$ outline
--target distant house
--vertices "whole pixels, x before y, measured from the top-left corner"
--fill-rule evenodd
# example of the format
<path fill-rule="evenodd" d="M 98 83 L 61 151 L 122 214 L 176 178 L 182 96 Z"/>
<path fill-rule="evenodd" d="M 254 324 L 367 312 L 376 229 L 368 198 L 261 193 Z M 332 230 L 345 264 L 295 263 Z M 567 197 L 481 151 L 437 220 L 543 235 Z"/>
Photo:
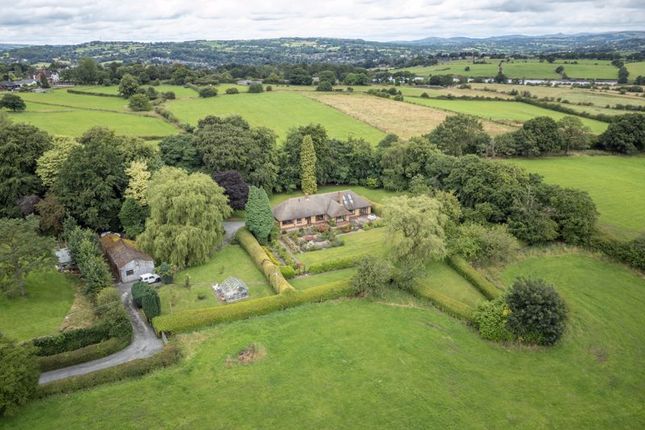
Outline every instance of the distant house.
<path fill-rule="evenodd" d="M 261 80 L 239 80 L 235 83 L 238 85 L 243 85 L 248 86 L 256 84 L 261 84 L 264 82 Z"/>
<path fill-rule="evenodd" d="M 127 240 L 122 238 L 117 234 L 109 233 L 103 235 L 100 240 L 101 245 L 106 256 L 113 270 L 121 282 L 130 282 L 138 280 L 140 275 L 154 272 L 154 260 L 149 256 L 138 249 L 133 241 Z"/>
<path fill-rule="evenodd" d="M 23 88 L 35 87 L 39 83 L 33 79 L 22 79 L 24 80 L 12 81 L 4 81 L 0 82 L 0 89 L 11 90 L 17 90 Z"/>
<path fill-rule="evenodd" d="M 346 224 L 352 219 L 370 214 L 372 205 L 370 201 L 350 190 L 292 198 L 281 203 L 272 209 L 274 217 L 279 223 L 281 230 L 286 230 L 333 221 L 338 225 Z"/>

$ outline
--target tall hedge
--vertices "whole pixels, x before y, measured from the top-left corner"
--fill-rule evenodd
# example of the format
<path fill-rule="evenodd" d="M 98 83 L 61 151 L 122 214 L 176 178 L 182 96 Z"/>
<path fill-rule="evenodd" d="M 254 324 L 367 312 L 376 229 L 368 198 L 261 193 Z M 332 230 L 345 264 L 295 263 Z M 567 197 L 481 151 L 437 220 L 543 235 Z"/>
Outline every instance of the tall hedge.
<path fill-rule="evenodd" d="M 494 284 L 489 281 L 472 267 L 466 260 L 459 256 L 450 256 L 447 260 L 448 264 L 458 273 L 474 286 L 488 299 L 494 299 L 501 294 L 501 290 L 497 288 Z"/>
<path fill-rule="evenodd" d="M 142 301 L 142 307 L 147 319 L 151 322 L 154 317 L 161 315 L 161 306 L 160 299 L 158 293 L 154 289 L 150 289 L 149 293 L 143 296 Z"/>
<path fill-rule="evenodd" d="M 256 266 L 261 270 L 276 293 L 279 294 L 295 290 L 282 274 L 278 266 L 273 263 L 255 237 L 245 228 L 241 228 L 236 234 L 237 240 L 253 260 Z"/>

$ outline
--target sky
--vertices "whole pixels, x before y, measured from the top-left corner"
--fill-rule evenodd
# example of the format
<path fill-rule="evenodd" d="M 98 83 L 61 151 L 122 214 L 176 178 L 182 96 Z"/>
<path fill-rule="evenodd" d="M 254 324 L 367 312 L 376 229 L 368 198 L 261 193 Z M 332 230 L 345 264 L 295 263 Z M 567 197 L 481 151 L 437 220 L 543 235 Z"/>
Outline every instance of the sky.
<path fill-rule="evenodd" d="M 645 30 L 645 0 L 567 0 L 563 1 L 535 0 L 330 0 L 322 1 L 240 0 L 0 0 L 0 43 L 55 44 L 71 44 L 95 40 L 178 41 L 205 39 L 246 39 L 288 37 L 318 37 L 359 38 L 378 41 L 412 40 L 433 36 L 447 37 L 454 36 L 482 37 L 515 34 L 533 35 L 631 30 Z"/>

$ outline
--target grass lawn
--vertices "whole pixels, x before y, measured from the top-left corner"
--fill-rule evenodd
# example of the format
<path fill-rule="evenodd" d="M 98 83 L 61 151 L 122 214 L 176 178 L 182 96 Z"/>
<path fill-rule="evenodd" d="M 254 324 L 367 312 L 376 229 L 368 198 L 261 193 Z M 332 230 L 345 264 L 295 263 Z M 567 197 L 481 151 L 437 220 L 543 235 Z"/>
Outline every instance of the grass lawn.
<path fill-rule="evenodd" d="M 65 107 L 85 109 L 106 110 L 118 112 L 131 112 L 128 108 L 128 99 L 112 97 L 106 97 L 68 93 L 66 89 L 57 89 L 39 93 L 21 93 L 21 97 L 27 102 L 31 102 L 41 104 L 48 104 Z"/>
<path fill-rule="evenodd" d="M 20 340 L 27 340 L 35 337 L 53 334 L 57 332 L 74 301 L 76 278 L 56 272 L 52 271 L 32 273 L 27 279 L 26 288 L 29 296 L 9 299 L 0 294 L 0 332 L 9 337 Z"/>
<path fill-rule="evenodd" d="M 382 189 L 373 189 L 360 186 L 350 185 L 330 185 L 328 186 L 322 186 L 318 187 L 318 193 L 325 193 L 350 189 L 351 190 L 373 202 L 378 203 L 383 203 L 387 198 L 399 195 L 398 193 Z M 305 195 L 299 190 L 295 192 L 274 194 L 270 197 L 270 204 L 274 206 L 289 198 L 298 197 Z"/>
<path fill-rule="evenodd" d="M 330 107 L 295 92 L 280 91 L 257 94 L 220 95 L 216 97 L 203 99 L 185 99 L 166 102 L 167 108 L 171 111 L 181 120 L 193 124 L 208 115 L 226 116 L 235 115 L 240 115 L 254 126 L 263 126 L 273 129 L 277 134 L 280 143 L 284 140 L 289 129 L 314 123 L 320 123 L 325 127 L 330 137 L 341 139 L 346 139 L 350 137 L 363 138 L 372 143 L 376 143 L 385 136 L 383 132 Z"/>
<path fill-rule="evenodd" d="M 27 110 L 19 113 L 9 113 L 9 117 L 14 123 L 22 122 L 31 124 L 44 130 L 54 135 L 69 136 L 75 137 L 79 136 L 92 127 L 97 126 L 107 127 L 114 130 L 119 134 L 133 136 L 163 136 L 178 133 L 177 129 L 160 118 L 135 114 L 88 110 L 47 105 L 27 101 Z"/>
<path fill-rule="evenodd" d="M 640 62 L 626 63 L 626 66 L 630 74 L 629 78 L 630 80 L 634 80 L 637 76 L 645 76 L 645 60 Z"/>
<path fill-rule="evenodd" d="M 487 119 L 501 121 L 510 121 L 516 123 L 520 123 L 539 116 L 547 116 L 552 118 L 557 121 L 568 114 L 531 105 L 525 103 L 506 101 L 457 100 L 430 99 L 416 98 L 406 98 L 408 102 L 445 110 L 472 115 Z M 603 122 L 581 117 L 582 122 L 590 128 L 593 133 L 600 134 L 607 128 L 608 124 Z"/>
<path fill-rule="evenodd" d="M 607 60 L 576 60 L 578 64 L 567 64 L 564 59 L 550 63 L 532 59 L 524 60 L 516 59 L 509 63 L 507 62 L 502 63 L 503 71 L 506 76 L 510 78 L 543 79 L 558 79 L 562 77 L 554 71 L 559 65 L 563 66 L 567 75 L 571 78 L 584 79 L 602 79 L 613 80 L 617 79 L 618 69 Z M 432 66 L 424 66 L 412 67 L 403 69 L 424 77 L 433 74 L 452 74 L 469 77 L 494 77 L 498 72 L 499 59 L 487 59 L 487 64 L 474 64 L 468 60 L 460 60 L 445 62 Z M 631 67 L 636 70 L 637 66 L 635 64 Z M 469 66 L 468 72 L 464 69 Z M 634 77 L 639 74 L 635 72 Z"/>
<path fill-rule="evenodd" d="M 502 275 L 509 281 L 519 274 L 538 274 L 554 282 L 568 304 L 571 321 L 561 343 L 551 348 L 522 348 L 495 344 L 483 340 L 465 324 L 437 310 L 417 304 L 383 303 L 364 300 L 343 300 L 303 306 L 257 318 L 219 326 L 180 337 L 186 356 L 181 364 L 143 377 L 31 402 L 14 417 L 0 419 L 0 427 L 14 430 L 120 428 L 225 428 L 338 429 L 515 428 L 532 429 L 555 428 L 577 429 L 638 428 L 645 427 L 645 369 L 641 364 L 645 349 L 645 313 L 645 281 L 621 266 L 580 255 L 531 258 L 512 265 Z M 250 365 L 236 364 L 232 357 L 252 343 L 260 344 L 266 354 Z"/>
<path fill-rule="evenodd" d="M 289 281 L 293 287 L 300 290 L 318 286 L 333 282 L 350 279 L 353 277 L 356 272 L 356 268 L 350 268 L 346 269 L 338 270 L 312 275 L 307 275 L 292 279 Z"/>
<path fill-rule="evenodd" d="M 175 284 L 162 286 L 159 290 L 163 314 L 170 313 L 171 305 L 173 311 L 216 306 L 222 304 L 216 297 L 211 286 L 231 276 L 236 277 L 244 281 L 249 289 L 250 299 L 271 295 L 274 293 L 262 274 L 255 266 L 246 252 L 239 245 L 228 245 L 220 251 L 216 252 L 210 260 L 205 264 L 187 269 L 178 273 L 175 278 Z M 190 277 L 191 289 L 184 288 L 186 276 Z M 201 294 L 205 299 L 198 299 Z"/>
<path fill-rule="evenodd" d="M 419 282 L 424 288 L 428 288 L 436 291 L 474 308 L 476 308 L 481 302 L 485 300 L 484 296 L 471 284 L 449 266 L 442 262 L 435 262 L 428 265 L 425 271 L 419 278 Z"/>
<path fill-rule="evenodd" d="M 332 260 L 369 255 L 383 255 L 386 250 L 385 246 L 386 228 L 381 227 L 362 232 L 362 230 L 337 236 L 345 242 L 342 246 L 297 254 L 294 256 L 307 266 Z"/>
<path fill-rule="evenodd" d="M 619 239 L 631 239 L 645 232 L 645 156 L 573 156 L 538 159 L 513 159 L 508 162 L 519 165 L 530 171 L 542 174 L 547 182 L 588 191 L 599 210 L 599 227 L 605 232 Z"/>

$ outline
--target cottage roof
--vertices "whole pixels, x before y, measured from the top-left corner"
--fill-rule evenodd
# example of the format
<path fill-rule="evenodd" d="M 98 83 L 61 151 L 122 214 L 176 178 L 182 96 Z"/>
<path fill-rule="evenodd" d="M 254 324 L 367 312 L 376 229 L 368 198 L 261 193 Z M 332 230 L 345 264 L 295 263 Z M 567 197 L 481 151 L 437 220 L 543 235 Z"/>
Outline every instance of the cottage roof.
<path fill-rule="evenodd" d="M 123 239 L 117 234 L 107 234 L 100 238 L 101 244 L 108 258 L 117 268 L 121 268 L 131 261 L 136 260 L 153 261 L 152 257 L 149 256 L 138 249 L 133 241 Z"/>
<path fill-rule="evenodd" d="M 350 211 L 371 206 L 369 201 L 350 190 L 345 190 L 336 192 L 292 198 L 285 201 L 273 208 L 273 214 L 276 219 L 280 221 L 284 221 L 320 215 L 327 215 L 331 217 L 335 217 L 349 215 Z"/>

